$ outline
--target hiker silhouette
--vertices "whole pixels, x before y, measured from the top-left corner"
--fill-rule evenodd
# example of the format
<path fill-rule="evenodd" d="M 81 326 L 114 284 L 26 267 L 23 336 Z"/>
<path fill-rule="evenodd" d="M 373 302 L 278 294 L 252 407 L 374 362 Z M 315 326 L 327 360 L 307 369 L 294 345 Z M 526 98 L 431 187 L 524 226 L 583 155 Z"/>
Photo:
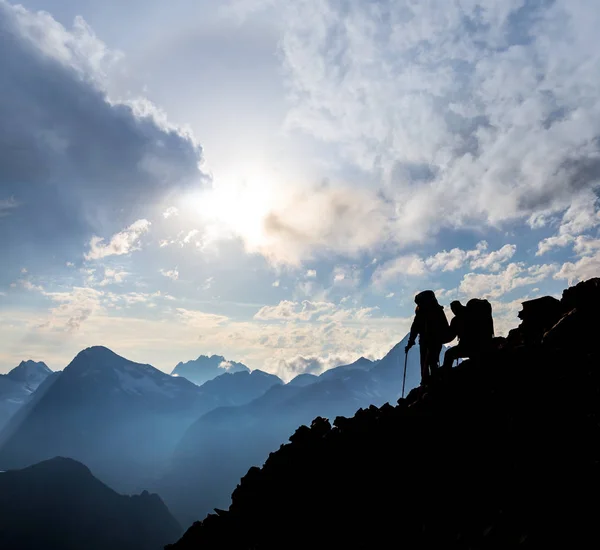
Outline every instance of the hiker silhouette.
<path fill-rule="evenodd" d="M 459 343 L 446 351 L 442 368 L 446 371 L 452 368 L 453 362 L 460 358 L 475 358 L 491 349 L 494 331 L 491 305 L 488 300 L 475 298 L 468 301 L 466 307 L 459 301 L 454 301 L 449 305 L 455 317 L 450 321 L 450 339 L 458 338 Z"/>
<path fill-rule="evenodd" d="M 415 318 L 411 326 L 409 340 L 405 350 L 406 354 L 415 345 L 416 337 L 419 336 L 421 375 L 421 385 L 427 384 L 436 373 L 439 365 L 439 357 L 443 344 L 449 341 L 450 328 L 442 306 L 438 302 L 434 292 L 430 290 L 425 290 L 416 295 L 414 299 L 417 306 L 415 310 Z"/>

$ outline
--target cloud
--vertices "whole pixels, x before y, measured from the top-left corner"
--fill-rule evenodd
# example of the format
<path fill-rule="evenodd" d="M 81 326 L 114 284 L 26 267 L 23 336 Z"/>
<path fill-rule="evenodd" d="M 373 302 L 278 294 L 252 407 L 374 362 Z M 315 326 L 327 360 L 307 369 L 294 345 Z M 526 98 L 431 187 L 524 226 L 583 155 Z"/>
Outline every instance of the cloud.
<path fill-rule="evenodd" d="M 459 286 L 459 290 L 464 296 L 471 297 L 497 298 L 517 288 L 537 283 L 555 274 L 559 268 L 555 265 L 551 264 L 535 265 L 527 267 L 524 263 L 510 263 L 504 270 L 498 273 L 490 274 L 483 274 L 469 273 L 464 276 Z"/>
<path fill-rule="evenodd" d="M 0 217 L 3 217 L 9 215 L 13 209 L 14 209 L 18 206 L 18 202 L 13 198 L 6 199 L 0 199 Z"/>
<path fill-rule="evenodd" d="M 426 274 L 426 267 L 425 262 L 418 256 L 413 254 L 411 255 L 401 256 L 395 259 L 377 267 L 373 274 L 372 278 L 373 284 L 377 287 L 383 288 L 387 285 L 395 281 L 401 276 L 422 276 Z"/>
<path fill-rule="evenodd" d="M 596 194 L 592 192 L 588 192 L 574 198 L 573 202 L 565 211 L 562 218 L 558 233 L 539 242 L 536 256 L 542 255 L 557 247 L 563 248 L 571 244 L 576 240 L 576 236 L 581 234 L 600 225 L 600 210 Z"/>
<path fill-rule="evenodd" d="M 226 316 L 181 308 L 177 308 L 176 310 L 180 318 L 187 324 L 195 328 L 202 329 L 212 327 L 225 325 L 229 322 L 229 318 Z"/>
<path fill-rule="evenodd" d="M 103 280 L 99 283 L 98 282 L 99 286 L 105 286 L 113 284 L 117 284 L 123 282 L 129 273 L 125 271 L 120 271 L 111 268 L 105 267 L 104 270 L 104 276 Z"/>
<path fill-rule="evenodd" d="M 259 252 L 275 265 L 287 264 L 296 266 L 321 254 L 332 252 L 348 256 L 355 256 L 361 251 L 375 247 L 383 240 L 387 239 L 390 232 L 389 225 L 384 211 L 389 208 L 376 194 L 370 191 L 343 186 L 338 188 L 326 185 L 314 187 L 308 190 L 294 191 L 283 194 L 276 199 L 272 208 L 265 214 L 261 224 L 260 236 L 253 239 L 243 232 L 240 235 L 248 252 Z"/>
<path fill-rule="evenodd" d="M 53 330 L 72 333 L 79 331 L 84 323 L 96 312 L 104 310 L 100 302 L 105 293 L 94 289 L 82 287 L 73 287 L 70 291 L 60 292 L 45 292 L 44 294 L 53 301 L 58 303 L 59 305 L 51 309 L 49 318 L 39 328 L 43 330 Z"/>
<path fill-rule="evenodd" d="M 511 259 L 514 255 L 516 251 L 516 245 L 508 244 L 498 250 L 490 252 L 489 254 L 480 256 L 471 262 L 470 267 L 473 269 L 482 269 L 494 272 L 499 271 L 504 263 Z"/>
<path fill-rule="evenodd" d="M 308 278 L 315 278 L 317 274 L 316 270 L 312 269 L 308 269 L 305 275 Z"/>
<path fill-rule="evenodd" d="M 254 320 L 269 321 L 275 320 L 280 321 L 309 321 L 318 314 L 335 308 L 335 304 L 328 302 L 314 302 L 307 300 L 300 302 L 296 302 L 287 300 L 283 300 L 274 306 L 263 306 L 254 316 Z"/>
<path fill-rule="evenodd" d="M 41 285 L 37 285 L 28 280 L 20 280 L 19 282 L 23 288 L 29 291 L 34 291 L 43 292 L 44 290 L 42 286 Z"/>
<path fill-rule="evenodd" d="M 108 95 L 106 87 L 109 73 L 118 69 L 121 54 L 110 50 L 81 17 L 77 17 L 70 28 L 66 28 L 45 12 L 32 12 L 23 7 L 0 0 L 0 32 L 3 54 L 0 59 L 0 71 L 3 83 L 0 101 L 0 187 L 9 199 L 1 198 L 0 214 L 10 211 L 11 231 L 17 227 L 21 242 L 26 241 L 40 251 L 50 253 L 67 245 L 75 246 L 99 231 L 113 232 L 124 223 L 127 216 L 143 217 L 137 212 L 174 194 L 203 184 L 208 178 L 200 171 L 201 149 L 189 133 L 168 123 L 159 109 L 143 99 L 122 101 Z"/>
<path fill-rule="evenodd" d="M 563 264 L 558 272 L 554 276 L 555 279 L 566 279 L 569 285 L 571 285 L 578 281 L 581 281 L 598 276 L 600 272 L 600 252 L 596 252 L 596 254 L 589 256 L 585 256 L 574 262 L 567 262 Z"/>
<path fill-rule="evenodd" d="M 90 245 L 90 251 L 84 255 L 86 260 L 95 260 L 104 258 L 113 255 L 124 255 L 140 248 L 138 243 L 142 235 L 148 232 L 151 224 L 147 219 L 140 219 L 135 222 L 126 229 L 114 235 L 108 244 L 103 244 L 105 239 L 95 236 L 91 238 Z"/>
<path fill-rule="evenodd" d="M 168 270 L 160 269 L 160 273 L 164 276 L 171 279 L 171 280 L 176 281 L 179 277 L 179 273 L 177 269 Z"/>
<path fill-rule="evenodd" d="M 480 241 L 473 250 L 465 250 L 458 248 L 454 248 L 449 251 L 445 250 L 423 259 L 415 254 L 401 256 L 379 266 L 374 272 L 372 278 L 373 285 L 378 288 L 385 288 L 388 284 L 397 282 L 400 277 L 421 277 L 437 271 L 452 272 L 469 265 L 471 269 L 481 269 L 491 271 L 499 271 L 504 263 L 511 259 L 516 251 L 516 245 L 508 244 L 497 250 L 486 253 L 489 244 L 485 241 Z"/>
<path fill-rule="evenodd" d="M 272 283 L 273 288 L 274 287 L 278 287 L 280 286 L 280 282 L 281 281 L 277 280 Z"/>
<path fill-rule="evenodd" d="M 170 206 L 172 207 L 167 208 L 163 213 L 163 217 L 166 219 L 178 215 L 179 211 L 176 207 Z"/>
<path fill-rule="evenodd" d="M 594 76 L 600 63 L 600 50 L 593 48 L 600 19 L 595 0 L 533 2 L 494 0 L 482 3 L 434 1 L 423 3 L 389 0 L 343 3 L 332 0 L 306 0 L 279 4 L 284 28 L 281 48 L 293 107 L 287 118 L 288 127 L 298 129 L 331 146 L 324 149 L 369 175 L 365 179 L 381 182 L 386 204 L 394 205 L 392 211 L 380 210 L 383 228 L 390 224 L 390 237 L 402 244 L 418 241 L 446 227 L 494 227 L 517 220 L 540 220 L 566 208 L 574 198 L 598 188 L 600 180 L 600 81 Z"/>

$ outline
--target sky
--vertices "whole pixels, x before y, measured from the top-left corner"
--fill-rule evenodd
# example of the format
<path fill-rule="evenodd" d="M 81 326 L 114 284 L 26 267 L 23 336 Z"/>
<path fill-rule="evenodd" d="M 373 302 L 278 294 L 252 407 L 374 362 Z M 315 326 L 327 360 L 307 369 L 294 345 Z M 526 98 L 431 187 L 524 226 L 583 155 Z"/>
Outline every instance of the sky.
<path fill-rule="evenodd" d="M 362 357 L 380 358 L 409 331 L 417 291 L 432 288 L 448 312 L 451 300 L 481 297 L 491 301 L 498 335 L 517 325 L 521 301 L 543 295 L 560 296 L 564 287 L 600 274 L 600 39 L 597 0 L 299 0 L 291 3 L 277 0 L 27 0 L 19 4 L 0 0 L 0 257 L 0 373 L 27 359 L 44 360 L 53 370 L 63 369 L 82 348 L 101 344 L 126 357 L 170 372 L 178 362 L 213 353 L 290 379 L 301 372 L 318 372 Z"/>

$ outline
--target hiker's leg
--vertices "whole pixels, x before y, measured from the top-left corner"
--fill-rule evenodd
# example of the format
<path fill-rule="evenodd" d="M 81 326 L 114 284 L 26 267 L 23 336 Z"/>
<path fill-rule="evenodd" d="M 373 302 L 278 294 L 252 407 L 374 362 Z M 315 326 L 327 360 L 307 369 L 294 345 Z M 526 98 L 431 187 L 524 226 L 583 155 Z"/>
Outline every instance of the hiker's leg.
<path fill-rule="evenodd" d="M 447 350 L 444 356 L 443 367 L 442 367 L 445 371 L 451 369 L 454 361 L 459 357 L 460 349 L 459 351 L 458 346 L 453 346 Z"/>
<path fill-rule="evenodd" d="M 439 357 L 441 350 L 442 344 L 433 344 L 428 347 L 428 362 L 431 376 L 435 376 L 439 367 Z"/>
<path fill-rule="evenodd" d="M 428 358 L 428 350 L 426 346 L 420 343 L 419 345 L 420 349 L 420 354 L 421 376 L 421 383 L 424 384 L 429 381 Z"/>
<path fill-rule="evenodd" d="M 444 370 L 449 370 L 452 368 L 454 361 L 455 361 L 461 358 L 468 357 L 469 355 L 464 346 L 457 344 L 446 351 L 444 358 L 443 366 Z"/>

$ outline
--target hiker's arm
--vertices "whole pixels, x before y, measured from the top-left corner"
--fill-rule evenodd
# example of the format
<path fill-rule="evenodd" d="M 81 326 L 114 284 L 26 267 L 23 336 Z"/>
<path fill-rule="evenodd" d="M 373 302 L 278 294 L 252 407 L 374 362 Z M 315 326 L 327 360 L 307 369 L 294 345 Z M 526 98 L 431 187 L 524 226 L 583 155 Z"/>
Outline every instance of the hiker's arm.
<path fill-rule="evenodd" d="M 409 340 L 407 346 L 407 351 L 413 346 L 415 345 L 416 338 L 419 332 L 419 316 L 418 313 L 415 317 L 411 326 Z"/>

